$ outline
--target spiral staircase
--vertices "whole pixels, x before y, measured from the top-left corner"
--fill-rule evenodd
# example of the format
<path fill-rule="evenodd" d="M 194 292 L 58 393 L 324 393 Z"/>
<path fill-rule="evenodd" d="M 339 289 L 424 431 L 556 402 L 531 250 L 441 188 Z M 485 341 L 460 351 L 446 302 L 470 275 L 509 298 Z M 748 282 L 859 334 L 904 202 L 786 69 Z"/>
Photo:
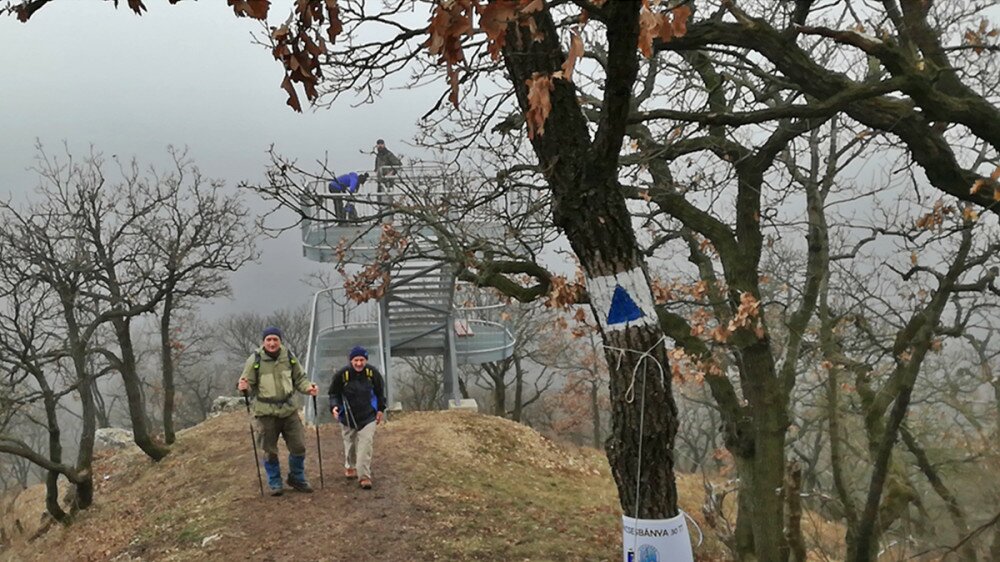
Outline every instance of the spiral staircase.
<path fill-rule="evenodd" d="M 502 305 L 456 306 L 456 280 L 452 267 L 444 261 L 421 257 L 407 258 L 404 251 L 402 259 L 394 260 L 380 297 L 358 303 L 352 300 L 342 286 L 324 290 L 314 294 L 307 353 L 304 362 L 309 378 L 326 389 L 333 371 L 347 364 L 347 354 L 355 344 L 369 348 L 369 361 L 385 375 L 388 404 L 396 404 L 398 385 L 392 365 L 392 357 L 443 356 L 443 407 L 460 404 L 457 371 L 459 365 L 499 361 L 512 355 L 514 337 L 503 321 Z M 302 207 L 304 219 L 301 226 L 304 258 L 323 263 L 339 263 L 362 268 L 383 257 L 387 247 L 393 244 L 392 236 L 402 231 L 433 244 L 442 219 L 464 222 L 459 226 L 482 230 L 499 227 L 490 221 L 488 212 L 448 218 L 447 208 L 456 190 L 464 188 L 458 175 L 449 174 L 444 166 L 417 165 L 396 168 L 376 175 L 375 188 L 352 194 L 329 193 L 325 183 L 317 183 Z M 307 410 L 311 420 L 316 413 Z M 318 415 L 322 422 L 324 407 Z"/>

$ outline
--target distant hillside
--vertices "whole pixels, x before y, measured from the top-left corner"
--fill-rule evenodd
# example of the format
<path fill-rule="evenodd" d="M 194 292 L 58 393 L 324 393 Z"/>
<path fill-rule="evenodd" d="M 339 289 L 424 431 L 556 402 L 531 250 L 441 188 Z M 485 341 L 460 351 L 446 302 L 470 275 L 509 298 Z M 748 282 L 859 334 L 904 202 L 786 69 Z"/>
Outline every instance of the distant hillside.
<path fill-rule="evenodd" d="M 341 477 L 343 453 L 338 430 L 329 424 L 321 427 L 325 488 L 320 489 L 314 429 L 308 428 L 308 475 L 317 492 L 311 495 L 292 493 L 276 498 L 259 496 L 246 414 L 224 414 L 182 433 L 169 458 L 155 465 L 135 449 L 102 458 L 94 467 L 97 482 L 96 503 L 69 528 L 55 526 L 30 543 L 24 541 L 29 528 L 0 550 L 0 560 L 256 560 L 279 561 L 374 559 L 390 561 L 449 560 L 619 560 L 620 508 L 605 457 L 598 451 L 556 445 L 525 426 L 494 417 L 460 412 L 405 413 L 378 430 L 374 468 L 375 489 L 367 492 Z M 9 529 L 12 517 L 22 519 L 22 527 L 35 525 L 43 508 L 40 494 L 33 490 L 32 503 L 19 502 L 2 518 Z M 700 520 L 701 477 L 685 475 L 679 483 L 686 510 Z M 722 560 L 726 551 L 711 538 L 698 549 L 699 560 Z"/>

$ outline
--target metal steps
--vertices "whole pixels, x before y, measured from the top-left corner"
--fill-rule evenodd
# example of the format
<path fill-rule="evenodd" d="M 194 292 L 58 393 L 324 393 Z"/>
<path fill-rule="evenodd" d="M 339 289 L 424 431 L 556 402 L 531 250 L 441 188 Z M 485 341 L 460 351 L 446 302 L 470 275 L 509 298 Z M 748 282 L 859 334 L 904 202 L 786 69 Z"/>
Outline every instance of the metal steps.
<path fill-rule="evenodd" d="M 393 356 L 442 355 L 446 350 L 446 330 L 451 317 L 454 280 L 449 269 L 440 262 L 406 261 L 393 271 L 392 280 L 385 296 L 385 314 L 389 324 L 387 344 Z"/>
<path fill-rule="evenodd" d="M 457 399 L 457 365 L 500 360 L 511 356 L 515 339 L 499 317 L 490 319 L 476 315 L 495 312 L 497 307 L 454 308 L 455 280 L 451 267 L 439 261 L 406 260 L 390 271 L 390 283 L 381 300 L 357 304 L 347 299 L 342 288 L 316 293 L 307 361 L 310 378 L 326 389 L 333 371 L 347 363 L 347 353 L 355 344 L 369 348 L 370 361 L 385 374 L 389 402 L 393 401 L 392 357 L 439 355 L 444 357 L 445 395 Z M 317 182 L 313 192 L 303 196 L 302 240 L 304 257 L 317 262 L 368 264 L 379 257 L 383 232 L 405 233 L 412 249 L 427 241 L 431 247 L 437 246 L 436 232 L 429 223 L 453 220 L 481 236 L 493 236 L 502 242 L 505 234 L 489 205 L 477 207 L 475 214 L 451 204 L 457 193 L 468 194 L 463 176 L 450 173 L 444 165 L 417 165 L 398 168 L 390 180 L 352 194 L 330 194 L 324 182 Z M 356 210 L 356 217 L 337 216 L 335 211 L 349 201 Z M 318 421 L 328 418 L 324 403 Z"/>

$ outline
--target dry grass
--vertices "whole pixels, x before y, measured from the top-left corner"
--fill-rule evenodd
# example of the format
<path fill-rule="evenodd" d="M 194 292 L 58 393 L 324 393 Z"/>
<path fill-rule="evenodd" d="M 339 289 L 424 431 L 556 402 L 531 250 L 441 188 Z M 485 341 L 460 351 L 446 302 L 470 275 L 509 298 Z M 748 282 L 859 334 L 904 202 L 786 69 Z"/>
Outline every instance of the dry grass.
<path fill-rule="evenodd" d="M 553 443 L 525 426 L 497 418 L 462 412 L 405 413 L 377 432 L 374 492 L 365 492 L 339 476 L 342 454 L 336 427 L 321 426 L 326 486 L 312 495 L 288 494 L 281 498 L 259 498 L 246 415 L 226 414 L 182 433 L 170 456 L 154 464 L 134 448 L 96 462 L 96 505 L 80 514 L 71 528 L 56 526 L 28 545 L 23 538 L 0 550 L 0 560 L 342 560 L 363 551 L 369 556 L 389 560 L 618 560 L 620 556 L 621 516 L 615 487 L 603 452 Z M 706 532 L 705 542 L 695 550 L 699 560 L 725 560 L 728 552 L 706 526 L 700 512 L 704 492 L 700 475 L 680 475 L 678 485 L 682 506 Z M 35 490 L 18 501 L 20 517 L 38 516 L 44 509 L 41 493 Z M 307 470 L 315 487 L 319 488 L 313 429 L 309 430 Z M 9 513 L 0 523 L 9 524 Z"/>

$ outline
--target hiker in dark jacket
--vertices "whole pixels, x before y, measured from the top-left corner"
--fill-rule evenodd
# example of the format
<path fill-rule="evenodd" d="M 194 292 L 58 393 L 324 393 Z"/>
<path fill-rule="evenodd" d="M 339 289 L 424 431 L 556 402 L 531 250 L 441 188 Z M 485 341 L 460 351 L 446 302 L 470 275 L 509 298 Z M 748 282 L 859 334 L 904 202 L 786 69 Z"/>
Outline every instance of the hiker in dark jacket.
<path fill-rule="evenodd" d="M 387 148 L 383 139 L 378 139 L 376 143 L 375 152 L 376 156 L 375 161 L 375 170 L 378 176 L 382 177 L 386 175 L 394 175 L 396 172 L 395 168 L 402 167 L 402 161 L 391 151 Z"/>
<path fill-rule="evenodd" d="M 287 482 L 295 491 L 313 492 L 305 477 L 304 466 L 305 459 L 304 428 L 294 400 L 296 391 L 313 396 L 318 394 L 318 387 L 308 380 L 298 362 L 282 343 L 283 333 L 279 328 L 271 326 L 264 329 L 262 333 L 263 345 L 248 358 L 238 383 L 238 390 L 256 398 L 253 411 L 259 430 L 259 441 L 265 454 L 264 466 L 272 496 L 282 495 L 283 490 L 277 443 L 279 435 L 283 436 L 289 453 L 289 473 Z"/>
<path fill-rule="evenodd" d="M 362 489 L 372 489 L 371 465 L 375 427 L 383 422 L 386 403 L 382 374 L 374 367 L 367 364 L 368 352 L 364 347 L 356 346 L 349 353 L 350 364 L 334 373 L 329 392 L 329 402 L 332 415 L 340 421 L 345 451 L 345 478 L 357 478 Z"/>
<path fill-rule="evenodd" d="M 397 175 L 402 162 L 395 154 L 386 147 L 383 139 L 378 139 L 375 148 L 375 169 L 376 177 L 378 181 L 377 188 L 380 192 L 387 188 L 392 186 L 392 181 L 391 177 Z"/>

